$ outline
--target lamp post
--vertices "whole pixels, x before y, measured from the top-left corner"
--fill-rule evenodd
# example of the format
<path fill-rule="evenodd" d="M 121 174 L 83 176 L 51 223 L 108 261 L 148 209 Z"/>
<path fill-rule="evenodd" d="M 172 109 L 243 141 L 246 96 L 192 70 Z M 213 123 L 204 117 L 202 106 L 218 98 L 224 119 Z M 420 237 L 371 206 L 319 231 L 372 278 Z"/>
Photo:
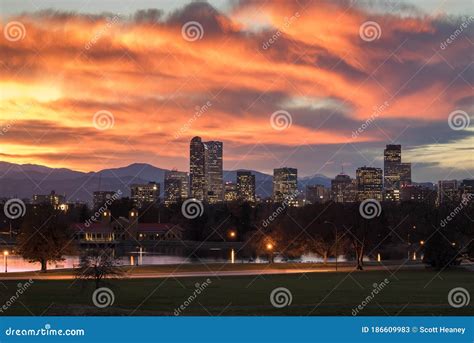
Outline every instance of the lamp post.
<path fill-rule="evenodd" d="M 3 253 L 4 255 L 4 259 L 5 273 L 9 272 L 8 271 L 8 257 L 9 253 L 6 249 Z"/>
<path fill-rule="evenodd" d="M 269 263 L 272 263 L 273 261 L 273 244 L 269 243 L 267 243 L 266 245 L 266 249 L 269 251 Z"/>
<path fill-rule="evenodd" d="M 335 266 L 336 272 L 338 269 L 338 232 L 337 227 L 334 223 L 329 221 L 325 221 L 324 223 L 333 225 L 335 232 Z"/>

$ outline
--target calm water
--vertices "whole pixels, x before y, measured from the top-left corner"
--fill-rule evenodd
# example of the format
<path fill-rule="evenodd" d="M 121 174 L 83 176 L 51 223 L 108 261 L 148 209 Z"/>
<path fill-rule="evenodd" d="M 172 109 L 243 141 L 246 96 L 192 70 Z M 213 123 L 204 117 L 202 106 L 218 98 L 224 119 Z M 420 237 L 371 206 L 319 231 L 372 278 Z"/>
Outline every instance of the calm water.
<path fill-rule="evenodd" d="M 172 264 L 195 263 L 232 263 L 232 248 L 214 248 L 200 249 L 196 251 L 192 248 L 176 247 L 161 247 L 152 251 L 132 251 L 117 257 L 122 265 L 157 265 Z M 30 263 L 17 255 L 9 255 L 7 260 L 8 268 L 8 272 L 33 271 L 40 270 L 40 263 Z M 64 261 L 57 262 L 48 264 L 48 269 L 60 269 L 77 267 L 79 263 L 79 256 L 66 256 Z M 254 260 L 246 256 L 238 256 L 234 249 L 234 263 L 264 263 L 269 262 L 264 258 L 258 258 Z M 296 261 L 305 262 L 324 262 L 321 258 L 315 255 L 309 254 L 302 257 Z M 0 258 L 0 273 L 5 271 L 4 260 Z M 282 262 L 282 259 L 277 256 L 274 262 Z M 344 261 L 341 256 L 340 261 Z"/>

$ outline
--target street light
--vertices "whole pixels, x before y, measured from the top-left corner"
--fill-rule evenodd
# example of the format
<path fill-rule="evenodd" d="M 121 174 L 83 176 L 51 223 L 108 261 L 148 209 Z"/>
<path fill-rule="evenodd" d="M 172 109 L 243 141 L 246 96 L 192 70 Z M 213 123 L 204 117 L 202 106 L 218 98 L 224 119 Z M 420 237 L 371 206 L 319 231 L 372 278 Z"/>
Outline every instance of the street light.
<path fill-rule="evenodd" d="M 272 263 L 273 261 L 273 244 L 269 243 L 267 243 L 266 246 L 266 248 L 269 252 L 269 263 Z"/>
<path fill-rule="evenodd" d="M 338 232 L 337 227 L 334 223 L 329 221 L 325 221 L 324 223 L 333 225 L 333 226 L 335 230 L 335 264 L 336 272 L 338 269 Z"/>
<path fill-rule="evenodd" d="M 4 255 L 4 259 L 5 273 L 9 272 L 8 271 L 7 269 L 8 267 L 8 263 L 7 261 L 9 260 L 7 260 L 9 253 L 6 249 L 3 253 Z"/>
<path fill-rule="evenodd" d="M 235 231 L 231 230 L 230 232 L 229 230 L 228 236 L 233 239 L 236 238 L 236 234 L 237 235 Z"/>

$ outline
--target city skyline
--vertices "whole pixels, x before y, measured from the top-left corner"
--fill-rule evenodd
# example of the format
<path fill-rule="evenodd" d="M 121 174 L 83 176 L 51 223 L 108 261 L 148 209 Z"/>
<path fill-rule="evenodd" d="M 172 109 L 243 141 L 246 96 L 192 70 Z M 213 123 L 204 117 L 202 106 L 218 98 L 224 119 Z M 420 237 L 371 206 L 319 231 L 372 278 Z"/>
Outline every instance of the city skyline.
<path fill-rule="evenodd" d="M 108 6 L 99 6 L 90 12 L 62 4 L 48 12 L 46 3 L 40 5 L 40 12 L 25 11 L 22 5 L 9 2 L 1 24 L 16 23 L 20 36 L 10 36 L 6 29 L 0 42 L 0 49 L 6 58 L 0 83 L 5 90 L 0 99 L 0 138 L 2 142 L 0 160 L 19 164 L 29 163 L 85 171 L 106 169 L 141 162 L 169 169 L 185 170 L 188 162 L 182 153 L 193 136 L 219 137 L 226 147 L 225 170 L 250 169 L 270 174 L 273 168 L 288 165 L 298 168 L 300 176 L 337 174 L 342 165 L 352 176 L 360 165 L 382 166 L 381 147 L 388 143 L 405 145 L 404 159 L 415 162 L 412 179 L 422 181 L 473 177 L 474 162 L 469 153 L 474 145 L 472 122 L 472 71 L 470 55 L 473 16 L 461 16 L 462 0 L 447 6 L 417 6 L 415 2 L 401 4 L 381 2 L 374 7 L 363 1 L 320 2 L 316 3 L 276 1 L 259 6 L 251 1 L 238 3 L 213 1 L 209 3 L 163 3 L 163 9 L 153 9 L 119 6 L 104 14 Z M 186 23 L 196 23 L 197 37 L 187 36 Z M 462 128 L 452 127 L 454 114 L 466 121 Z M 375 37 L 366 37 L 364 29 L 370 23 Z"/>

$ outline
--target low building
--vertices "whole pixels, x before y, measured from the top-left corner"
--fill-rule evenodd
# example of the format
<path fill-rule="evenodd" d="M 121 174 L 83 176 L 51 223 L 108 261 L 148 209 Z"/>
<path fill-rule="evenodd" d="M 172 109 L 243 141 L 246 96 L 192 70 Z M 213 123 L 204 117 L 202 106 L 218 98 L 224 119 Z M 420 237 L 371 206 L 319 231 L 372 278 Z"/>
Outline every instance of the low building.
<path fill-rule="evenodd" d="M 147 184 L 133 184 L 130 186 L 131 190 L 131 198 L 133 202 L 135 207 L 142 208 L 146 206 L 150 206 L 159 203 L 160 187 L 160 183 L 151 182 Z"/>

